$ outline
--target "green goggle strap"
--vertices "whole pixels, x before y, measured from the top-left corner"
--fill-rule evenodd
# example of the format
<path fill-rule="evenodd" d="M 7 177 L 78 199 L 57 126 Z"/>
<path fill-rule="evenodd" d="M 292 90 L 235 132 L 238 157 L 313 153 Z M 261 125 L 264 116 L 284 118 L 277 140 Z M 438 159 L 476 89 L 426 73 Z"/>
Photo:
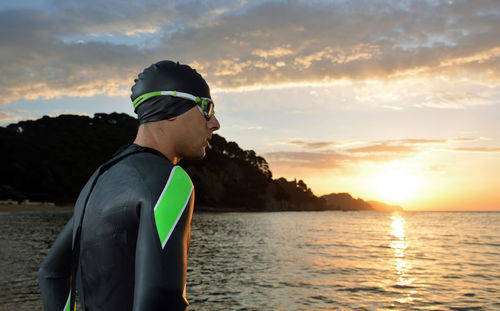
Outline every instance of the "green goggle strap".
<path fill-rule="evenodd" d="M 208 98 L 201 98 L 188 93 L 173 91 L 156 91 L 152 92 L 146 93 L 138 97 L 133 101 L 133 105 L 134 109 L 138 107 L 141 103 L 152 97 L 164 95 L 168 95 L 185 99 L 191 100 L 197 103 L 199 105 L 201 101 L 201 106 L 204 110 L 205 109 L 207 104 L 212 101 Z"/>

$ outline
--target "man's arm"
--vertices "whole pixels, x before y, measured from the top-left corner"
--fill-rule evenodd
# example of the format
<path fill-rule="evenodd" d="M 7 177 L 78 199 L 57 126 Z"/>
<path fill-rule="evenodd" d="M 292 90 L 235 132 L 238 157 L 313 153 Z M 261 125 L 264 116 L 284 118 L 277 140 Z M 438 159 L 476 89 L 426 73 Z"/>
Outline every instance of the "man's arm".
<path fill-rule="evenodd" d="M 141 206 L 139 230 L 136 247 L 135 282 L 134 295 L 134 310 L 184 310 L 188 304 L 184 296 L 186 280 L 188 247 L 190 234 L 190 225 L 194 200 L 194 191 L 191 181 L 185 172 L 179 167 L 174 167 L 169 179 L 156 203 L 149 206 Z"/>
<path fill-rule="evenodd" d="M 71 271 L 71 264 L 72 258 L 71 254 L 72 246 L 73 216 L 65 226 L 54 243 L 38 272 L 38 280 L 44 307 L 45 310 L 54 310 L 61 311 L 65 306 L 70 293 Z"/>

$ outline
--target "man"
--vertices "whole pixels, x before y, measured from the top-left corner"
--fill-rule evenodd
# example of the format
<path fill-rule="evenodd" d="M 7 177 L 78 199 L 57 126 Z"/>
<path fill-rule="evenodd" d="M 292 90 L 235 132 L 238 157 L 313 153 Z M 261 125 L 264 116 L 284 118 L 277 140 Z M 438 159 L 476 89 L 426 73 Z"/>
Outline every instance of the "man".
<path fill-rule="evenodd" d="M 38 277 L 45 310 L 70 310 L 74 304 L 77 292 L 83 310 L 185 310 L 187 304 L 185 293 L 187 258 L 190 236 L 190 225 L 194 201 L 194 190 L 190 178 L 177 163 L 182 159 L 202 159 L 213 132 L 221 127 L 215 117 L 209 88 L 204 79 L 189 66 L 169 61 L 161 61 L 145 69 L 135 81 L 131 96 L 140 124 L 135 142 L 119 151 L 98 169 L 83 188 L 75 205 L 74 215 L 60 234 L 39 270 Z"/>

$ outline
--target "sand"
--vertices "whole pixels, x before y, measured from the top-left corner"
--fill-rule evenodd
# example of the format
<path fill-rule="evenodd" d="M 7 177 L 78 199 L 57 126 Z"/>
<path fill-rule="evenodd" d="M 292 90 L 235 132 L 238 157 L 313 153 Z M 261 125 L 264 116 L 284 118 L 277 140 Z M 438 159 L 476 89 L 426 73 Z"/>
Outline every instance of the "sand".
<path fill-rule="evenodd" d="M 16 205 L 4 204 L 0 204 L 0 212 L 65 212 L 74 210 L 72 205 L 62 206 L 40 205 L 30 205 L 32 204 L 24 205 Z"/>

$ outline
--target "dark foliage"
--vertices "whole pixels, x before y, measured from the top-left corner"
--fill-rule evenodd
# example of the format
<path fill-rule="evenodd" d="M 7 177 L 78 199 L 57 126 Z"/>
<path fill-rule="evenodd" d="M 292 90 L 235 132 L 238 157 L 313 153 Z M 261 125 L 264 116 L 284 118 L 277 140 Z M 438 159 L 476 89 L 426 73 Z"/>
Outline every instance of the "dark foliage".
<path fill-rule="evenodd" d="M 375 210 L 370 204 L 359 198 L 355 199 L 348 193 L 333 193 L 321 197 L 327 202 L 328 209 L 333 210 L 342 210 L 346 211 L 353 210 Z"/>
<path fill-rule="evenodd" d="M 137 128 L 137 122 L 128 115 L 114 113 L 109 115 L 105 114 L 96 114 L 94 118 L 84 116 L 64 115 L 54 118 L 46 116 L 36 121 L 23 121 L 0 129 L 0 156 L 3 164 L 0 170 L 0 185 L 10 186 L 13 191 L 22 194 L 25 198 L 36 201 L 54 201 L 60 204 L 74 202 L 79 192 L 92 173 L 103 161 L 111 156 L 119 146 L 131 141 Z"/>
<path fill-rule="evenodd" d="M 3 164 L 0 168 L 0 199 L 43 201 L 52 201 L 58 204 L 70 204 L 74 202 L 85 182 L 99 165 L 111 157 L 120 146 L 130 143 L 134 140 L 138 125 L 137 120 L 125 114 L 111 113 L 113 114 L 97 114 L 92 118 L 86 116 L 64 115 L 53 118 L 45 116 L 36 121 L 22 121 L 0 129 L 0 158 Z M 207 151 L 207 156 L 202 161 L 181 161 L 180 165 L 187 170 L 195 185 L 196 193 L 196 203 L 201 207 L 224 210 L 276 210 L 323 209 L 323 200 L 316 198 L 303 182 L 289 182 L 282 178 L 273 181 L 267 161 L 252 150 L 243 150 L 234 142 L 228 142 L 222 137 L 215 134 Z"/>

